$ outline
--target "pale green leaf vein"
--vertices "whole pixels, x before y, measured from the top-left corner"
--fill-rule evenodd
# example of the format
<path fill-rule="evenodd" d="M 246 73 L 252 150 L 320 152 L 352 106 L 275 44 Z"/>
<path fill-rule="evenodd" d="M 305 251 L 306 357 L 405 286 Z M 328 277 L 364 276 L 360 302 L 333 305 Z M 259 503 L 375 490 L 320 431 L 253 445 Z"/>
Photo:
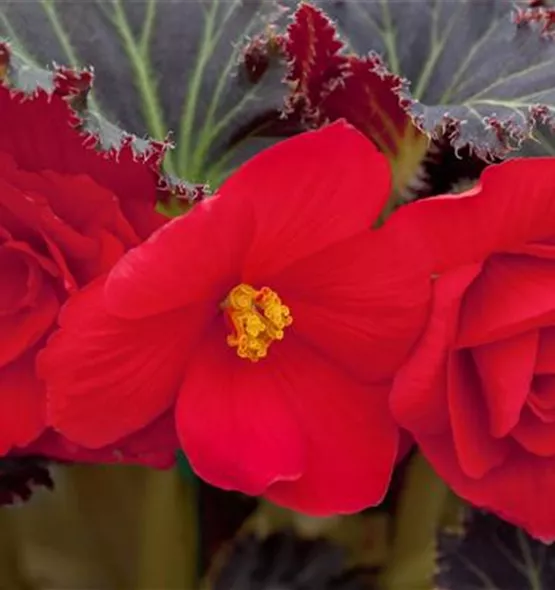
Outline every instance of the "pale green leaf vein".
<path fill-rule="evenodd" d="M 430 59 L 427 60 L 415 88 L 413 95 L 417 100 L 421 100 L 436 65 L 449 39 L 450 34 L 460 15 L 460 11 L 463 10 L 467 0 L 459 0 L 457 7 L 444 30 L 442 37 L 439 43 L 435 43 L 431 46 Z M 434 5 L 434 19 L 437 23 L 437 10 L 439 10 L 439 6 L 436 2 Z"/>
<path fill-rule="evenodd" d="M 121 0 L 113 0 L 114 10 L 113 22 L 122 39 L 125 51 L 131 63 L 140 95 L 145 122 L 150 135 L 159 140 L 166 138 L 167 129 L 163 119 L 162 110 L 157 92 L 156 79 L 149 59 L 144 59 L 130 28 L 126 15 L 121 4 Z M 167 171 L 173 174 L 173 164 L 171 153 L 167 153 L 164 163 Z"/>
<path fill-rule="evenodd" d="M 148 0 L 146 8 L 145 16 L 141 33 L 139 44 L 140 51 L 144 58 L 148 58 L 149 46 L 151 39 L 155 20 L 156 10 L 156 4 L 155 0 Z"/>
<path fill-rule="evenodd" d="M 224 89 L 231 75 L 233 68 L 237 66 L 237 61 L 239 53 L 243 46 L 242 44 L 243 38 L 248 37 L 258 22 L 258 14 L 254 14 L 246 29 L 247 30 L 241 32 L 239 40 L 235 44 L 231 53 L 221 74 L 212 97 L 196 146 L 193 158 L 193 168 L 196 174 L 199 174 L 203 161 L 210 146 L 214 140 L 218 135 L 240 110 L 243 105 L 243 100 L 227 114 L 227 115 L 214 126 L 214 121 L 217 109 L 220 103 Z M 232 4 L 232 8 L 227 13 L 220 26 L 220 30 L 224 27 L 226 23 L 231 17 L 236 8 L 240 5 L 240 1 L 235 0 Z"/>
<path fill-rule="evenodd" d="M 501 19 L 493 20 L 491 24 L 484 33 L 481 38 L 476 41 L 466 55 L 466 57 L 460 65 L 452 78 L 451 83 L 440 99 L 439 103 L 446 103 L 450 102 L 453 93 L 457 90 L 462 78 L 471 62 L 484 45 L 490 38 L 497 26 L 498 26 L 504 22 Z"/>
<path fill-rule="evenodd" d="M 197 53 L 197 57 L 194 69 L 191 77 L 189 81 L 188 90 L 184 100 L 179 132 L 179 142 L 177 155 L 179 172 L 191 181 L 197 181 L 193 178 L 189 174 L 191 163 L 190 164 L 191 152 L 190 146 L 191 144 L 197 104 L 199 98 L 204 69 L 214 49 L 213 40 L 214 29 L 218 7 L 218 2 L 212 2 L 209 10 L 206 14 L 201 41 Z"/>
<path fill-rule="evenodd" d="M 384 31 L 372 17 L 369 13 L 367 7 L 365 7 L 363 3 L 354 2 L 352 6 L 358 11 L 360 17 L 377 32 L 379 36 L 384 37 Z M 348 35 L 348 31 L 344 31 L 344 34 Z"/>
<path fill-rule="evenodd" d="M 37 67 L 41 67 L 36 59 L 27 49 L 21 41 L 19 37 L 6 15 L 2 12 L 0 12 L 0 17 L 10 41 L 14 46 L 19 57 L 20 57 L 28 63 Z"/>
<path fill-rule="evenodd" d="M 70 66 L 75 67 L 81 67 L 81 62 L 73 46 L 70 38 L 62 25 L 54 3 L 50 0 L 41 0 L 40 3 L 51 25 L 53 31 L 61 46 Z M 100 109 L 93 95 L 87 97 L 88 106 L 100 114 Z"/>
<path fill-rule="evenodd" d="M 483 97 L 487 98 L 489 93 L 496 88 L 505 84 L 508 82 L 512 82 L 544 68 L 555 66 L 555 59 L 551 59 L 546 61 L 535 64 L 531 66 L 508 75 L 503 78 L 497 80 L 485 88 L 480 89 L 480 91 L 471 96 L 464 99 L 465 102 L 472 102 Z"/>
<path fill-rule="evenodd" d="M 542 590 L 543 583 L 542 585 L 541 577 L 536 565 L 527 539 L 521 529 L 517 529 L 517 536 L 527 570 L 527 576 L 530 584 L 531 590 Z"/>
<path fill-rule="evenodd" d="M 392 73 L 399 75 L 400 73 L 400 64 L 397 52 L 396 43 L 396 34 L 394 29 L 388 2 L 390 0 L 380 0 L 384 25 L 383 37 L 387 55 L 388 65 Z"/>

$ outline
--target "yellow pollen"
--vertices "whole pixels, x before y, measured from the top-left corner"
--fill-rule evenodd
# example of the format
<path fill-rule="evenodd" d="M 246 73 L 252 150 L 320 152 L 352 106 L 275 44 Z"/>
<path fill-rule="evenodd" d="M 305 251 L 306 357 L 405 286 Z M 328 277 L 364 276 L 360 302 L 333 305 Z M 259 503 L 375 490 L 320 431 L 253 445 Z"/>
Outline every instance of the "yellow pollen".
<path fill-rule="evenodd" d="M 222 305 L 225 314 L 232 328 L 232 333 L 227 336 L 227 344 L 232 347 L 237 347 L 237 356 L 256 362 L 260 359 L 266 357 L 270 345 L 273 341 L 284 339 L 284 328 L 292 324 L 293 319 L 287 306 L 283 305 L 278 295 L 268 287 L 262 287 L 259 291 L 247 284 L 240 284 L 231 290 Z"/>

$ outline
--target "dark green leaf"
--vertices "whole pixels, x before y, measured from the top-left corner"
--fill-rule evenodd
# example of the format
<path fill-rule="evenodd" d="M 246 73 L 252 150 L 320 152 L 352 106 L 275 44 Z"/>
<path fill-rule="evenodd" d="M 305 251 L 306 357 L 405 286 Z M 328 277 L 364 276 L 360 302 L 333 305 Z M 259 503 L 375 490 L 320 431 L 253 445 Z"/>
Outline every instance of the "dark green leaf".
<path fill-rule="evenodd" d="M 49 462 L 41 457 L 30 456 L 26 457 L 3 457 L 0 461 L 0 506 L 9 505 L 18 502 L 24 502 L 30 499 L 35 489 L 43 487 L 49 489 L 53 489 L 54 485 L 49 469 Z"/>
<path fill-rule="evenodd" d="M 249 146 L 247 139 L 263 126 L 265 114 L 281 107 L 284 95 L 284 66 L 276 59 L 254 83 L 241 58 L 246 38 L 260 33 L 278 13 L 273 0 L 196 0 L 89 0 L 0 0 L 0 31 L 29 62 L 43 67 L 53 61 L 74 66 L 94 66 L 96 76 L 95 89 L 88 106 L 122 128 L 140 135 L 147 134 L 160 141 L 171 130 L 178 149 L 168 155 L 167 170 L 193 181 L 218 181 L 239 161 L 258 146 Z"/>
<path fill-rule="evenodd" d="M 555 112 L 555 44 L 551 35 L 541 34 L 547 23 L 541 15 L 542 8 L 529 9 L 533 18 L 521 19 L 521 25 L 515 24 L 515 3 L 511 0 L 377 0 L 373 1 L 341 0 L 314 0 L 314 4 L 320 7 L 336 22 L 341 37 L 353 51 L 360 55 L 375 51 L 382 55 L 391 72 L 405 77 L 410 82 L 410 90 L 401 88 L 400 95 L 409 99 L 408 110 L 420 127 L 434 137 L 441 136 L 449 124 L 452 145 L 457 149 L 469 144 L 482 155 L 502 155 L 529 136 L 535 119 L 550 119 Z M 520 6 L 528 7 L 528 3 L 520 1 Z"/>
<path fill-rule="evenodd" d="M 239 532 L 246 522 L 254 513 L 258 504 L 255 498 L 213 487 L 197 479 L 196 484 L 198 508 L 198 525 L 201 532 L 200 564 L 203 575 L 211 565 L 218 562 L 218 554 L 221 550 L 225 551 L 228 545 Z"/>
<path fill-rule="evenodd" d="M 345 556 L 341 548 L 324 540 L 304 540 L 288 532 L 275 533 L 264 539 L 251 535 L 238 540 L 234 545 L 219 575 L 212 586 L 214 590 L 371 590 L 366 576 L 359 572 L 346 569 Z"/>
<path fill-rule="evenodd" d="M 81 132 L 72 138 L 79 140 L 79 134 L 84 148 L 104 152 L 105 157 L 95 160 L 99 166 L 111 166 L 116 160 L 120 169 L 135 177 L 146 170 L 156 175 L 160 208 L 170 212 L 182 212 L 205 195 L 204 186 L 188 183 L 162 172 L 162 162 L 169 146 L 166 142 L 160 142 L 136 136 L 114 125 L 88 108 L 88 99 L 92 86 L 92 73 L 86 69 L 73 69 L 65 67 L 56 67 L 49 70 L 36 67 L 14 52 L 7 42 L 0 42 L 0 84 L 5 94 L 6 88 L 16 93 L 23 102 L 28 98 L 34 106 L 55 101 L 56 106 L 49 115 L 52 128 L 60 131 L 76 128 Z"/>
<path fill-rule="evenodd" d="M 438 545 L 438 571 L 436 579 L 436 587 L 442 590 L 552 590 L 555 586 L 555 547 L 533 539 L 520 529 L 505 522 L 492 515 L 477 510 L 470 513 L 464 536 L 440 534 Z"/>

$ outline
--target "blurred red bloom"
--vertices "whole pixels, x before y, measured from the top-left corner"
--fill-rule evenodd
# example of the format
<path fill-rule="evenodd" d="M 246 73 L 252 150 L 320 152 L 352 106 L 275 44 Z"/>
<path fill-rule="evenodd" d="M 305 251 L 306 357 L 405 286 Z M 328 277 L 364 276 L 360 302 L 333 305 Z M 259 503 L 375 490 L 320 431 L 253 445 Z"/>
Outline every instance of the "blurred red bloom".
<path fill-rule="evenodd" d="M 555 490 L 555 192 L 555 169 L 552 158 L 517 160 L 485 169 L 478 187 L 464 194 L 432 198 L 405 207 L 391 221 L 405 237 L 407 245 L 427 243 L 438 277 L 435 282 L 432 311 L 426 331 L 403 368 L 398 372 L 392 394 L 392 409 L 400 424 L 409 430 L 430 462 L 459 495 L 528 530 L 534 536 L 552 541 L 555 537 L 555 513 L 551 499 Z"/>
<path fill-rule="evenodd" d="M 118 154 L 94 150 L 95 137 L 77 131 L 78 120 L 59 90 L 51 95 L 39 90 L 33 97 L 0 86 L 0 106 L 3 116 L 3 128 L 0 137 L 0 330 L 4 335 L 0 343 L 0 454 L 31 453 L 90 461 L 90 452 L 71 445 L 52 432 L 46 432 L 46 398 L 44 386 L 37 377 L 35 368 L 36 355 L 55 326 L 60 307 L 71 294 L 108 270 L 129 248 L 137 244 L 165 221 L 155 211 L 158 175 L 156 168 L 161 156 L 160 148 L 154 145 L 150 154 L 139 161 L 127 143 Z M 124 460 L 127 452 L 137 460 L 140 453 L 122 447 L 119 453 L 97 454 L 98 461 Z M 171 462 L 171 448 L 167 448 L 163 457 L 153 459 L 155 464 Z"/>

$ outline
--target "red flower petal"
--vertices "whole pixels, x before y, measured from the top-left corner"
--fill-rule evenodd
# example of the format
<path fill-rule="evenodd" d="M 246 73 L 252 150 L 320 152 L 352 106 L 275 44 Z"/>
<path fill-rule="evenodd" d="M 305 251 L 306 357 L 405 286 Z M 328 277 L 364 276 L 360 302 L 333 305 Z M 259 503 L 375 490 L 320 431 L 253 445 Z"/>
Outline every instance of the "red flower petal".
<path fill-rule="evenodd" d="M 3 169 L 2 181 L 5 185 L 0 198 L 0 206 L 5 207 L 0 212 L 0 216 L 19 238 L 33 244 L 39 249 L 46 243 L 51 256 L 61 270 L 68 284 L 74 282 L 69 266 L 80 284 L 85 284 L 110 269 L 126 250 L 139 242 L 138 236 L 123 215 L 115 195 L 85 175 L 61 175 L 48 170 L 40 173 L 31 173 L 18 170 L 12 156 L 0 153 L 0 159 Z M 75 193 L 80 194 L 79 207 L 75 206 Z"/>
<path fill-rule="evenodd" d="M 537 409 L 550 410 L 555 409 L 555 375 L 539 375 L 534 378 L 533 385 L 533 389 L 529 397 L 530 397 L 529 402 L 533 400 L 533 404 Z"/>
<path fill-rule="evenodd" d="M 423 452 L 442 478 L 451 486 L 456 493 L 473 504 L 493 511 L 501 517 L 526 529 L 531 535 L 547 541 L 555 539 L 555 515 L 552 492 L 555 488 L 555 459 L 536 458 L 528 452 L 515 450 L 502 467 L 492 470 L 481 479 L 473 479 L 465 476 L 459 466 L 452 441 L 449 436 L 422 437 L 418 441 Z"/>
<path fill-rule="evenodd" d="M 95 182 L 89 176 L 82 174 L 68 176 L 45 170 L 41 175 L 42 186 L 37 186 L 37 190 L 46 196 L 53 212 L 73 227 L 86 235 L 90 235 L 102 229 L 109 230 L 123 242 L 127 248 L 137 245 L 140 241 L 135 231 L 123 214 L 114 193 Z M 76 191 L 80 196 L 79 207 L 75 207 L 75 195 Z"/>
<path fill-rule="evenodd" d="M 512 433 L 513 438 L 522 445 L 522 447 L 531 453 L 543 457 L 549 458 L 555 456 L 555 428 L 553 423 L 545 423 L 539 419 L 531 409 L 526 407 L 523 411 L 518 424 L 514 429 Z"/>
<path fill-rule="evenodd" d="M 96 259 L 88 261 L 74 261 L 75 274 L 79 278 L 80 284 L 87 284 L 99 276 L 105 274 L 110 271 L 126 252 L 124 244 L 110 232 L 105 230 L 99 229 L 95 236 L 99 249 Z"/>
<path fill-rule="evenodd" d="M 470 477 L 480 478 L 493 468 L 502 464 L 506 458 L 510 448 L 507 439 L 495 439 L 489 434 L 488 414 L 482 395 L 481 384 L 469 350 L 452 353 L 450 358 L 447 387 L 449 410 L 456 452 L 462 471 Z"/>
<path fill-rule="evenodd" d="M 536 361 L 535 373 L 540 374 L 546 373 L 547 374 L 555 373 L 555 327 L 548 327 L 540 330 L 540 336 Z"/>
<path fill-rule="evenodd" d="M 425 255 L 416 249 L 407 253 L 403 237 L 389 231 L 387 224 L 378 231 L 367 231 L 299 262 L 288 268 L 272 280 L 271 284 L 290 308 L 294 320 L 291 329 L 305 341 L 361 379 L 373 381 L 390 378 L 408 354 L 426 322 L 431 294 L 431 273 Z"/>
<path fill-rule="evenodd" d="M 354 128 L 341 121 L 316 131 L 300 134 L 258 154 L 238 170 L 221 188 L 223 197 L 248 200 L 252 205 L 256 222 L 251 245 L 244 267 L 244 279 L 251 284 L 261 283 L 265 278 L 271 277 L 295 262 L 370 228 L 387 202 L 391 182 L 389 165 L 385 157 L 379 153 L 373 144 Z"/>
<path fill-rule="evenodd" d="M 36 378 L 34 365 L 36 350 L 32 350 L 12 363 L 0 368 L 0 455 L 4 455 L 14 447 L 27 445 L 37 438 L 45 428 L 45 394 L 44 387 Z"/>
<path fill-rule="evenodd" d="M 513 160 L 486 168 L 482 174 L 480 186 L 465 193 L 421 200 L 400 209 L 390 218 L 390 222 L 398 225 L 398 231 L 406 237 L 407 243 L 422 241 L 427 244 L 438 271 L 467 263 L 480 261 L 493 252 L 505 251 L 520 247 L 529 242 L 538 241 L 555 235 L 555 200 L 552 195 L 555 184 L 555 167 L 551 158 L 528 158 Z"/>
<path fill-rule="evenodd" d="M 4 180 L 10 180 L 20 191 L 24 192 L 27 207 L 34 206 L 35 212 L 28 210 L 24 212 L 24 224 L 30 218 L 36 221 L 36 228 L 41 232 L 49 233 L 49 228 L 54 226 L 55 232 L 51 237 L 55 238 L 59 230 L 60 221 L 84 237 L 95 237 L 101 232 L 111 232 L 122 244 L 127 249 L 138 244 L 140 240 L 132 227 L 126 219 L 114 194 L 85 175 L 63 175 L 47 170 L 40 173 L 30 173 L 15 169 L 9 177 L 4 176 Z M 65 255 L 78 260 L 76 264 L 80 267 L 95 262 L 98 246 L 91 245 L 85 253 L 85 260 L 80 260 L 80 250 L 71 245 L 67 246 L 67 239 L 62 239 L 60 246 L 65 249 Z M 79 194 L 79 207 L 75 205 L 75 193 Z M 91 254 L 95 255 L 89 262 L 86 258 L 91 258 Z M 16 210 L 21 210 L 21 204 Z M 50 221 L 45 225 L 44 220 Z"/>
<path fill-rule="evenodd" d="M 53 275 L 61 278 L 63 287 L 66 293 L 70 294 L 77 290 L 77 283 L 75 278 L 71 272 L 63 255 L 59 248 L 50 237 L 43 234 L 41 239 L 43 239 L 51 259 L 49 261 L 53 267 L 51 271 Z M 77 271 L 86 269 L 80 269 L 76 268 Z"/>
<path fill-rule="evenodd" d="M 466 289 L 480 271 L 480 265 L 469 265 L 447 273 L 440 277 L 435 281 L 431 315 L 425 332 L 415 348 L 414 352 L 397 374 L 390 397 L 392 412 L 401 425 L 411 432 L 420 433 L 437 434 L 449 427 L 449 416 L 447 410 L 446 377 L 445 370 L 449 349 L 454 339 L 461 300 Z"/>
<path fill-rule="evenodd" d="M 538 401 L 541 399 L 532 391 L 527 400 L 527 407 L 534 415 L 537 418 L 543 423 L 555 423 L 555 409 L 551 403 L 549 408 L 543 403 L 545 400 Z"/>
<path fill-rule="evenodd" d="M 363 386 L 348 378 L 324 360 L 313 353 L 309 347 L 297 346 L 293 338 L 282 342 L 287 348 L 287 371 L 283 373 L 291 384 L 291 401 L 304 434 L 306 449 L 306 467 L 300 479 L 289 482 L 277 482 L 269 487 L 265 494 L 271 501 L 298 511 L 318 516 L 357 512 L 365 508 L 379 504 L 387 491 L 398 451 L 399 431 L 392 418 L 388 406 L 388 385 Z"/>
<path fill-rule="evenodd" d="M 522 408 L 525 403 L 531 388 L 538 346 L 538 331 L 530 331 L 508 339 L 472 348 L 472 354 L 475 361 L 481 383 L 481 390 L 488 408 L 491 435 L 495 437 L 502 437 L 507 435 L 518 422 Z"/>
<path fill-rule="evenodd" d="M 497 255 L 488 260 L 480 276 L 467 291 L 460 319 L 460 331 L 457 342 L 460 347 L 474 346 L 507 338 L 520 333 L 540 327 L 550 322 L 555 322 L 555 304 L 553 296 L 555 289 L 555 262 L 521 255 Z"/>
<path fill-rule="evenodd" d="M 3 167 L 3 180 L 23 192 L 36 194 L 38 205 L 42 208 L 48 207 L 58 217 L 80 233 L 89 234 L 93 228 L 107 228 L 117 234 L 129 247 L 137 244 L 139 240 L 135 232 L 123 215 L 118 201 L 114 193 L 85 174 L 62 174 L 49 170 L 43 170 L 38 173 L 25 171 L 17 167 L 15 160 L 9 154 L 0 154 Z M 75 206 L 75 193 L 79 193 L 79 207 Z"/>
<path fill-rule="evenodd" d="M 14 454 L 35 454 L 63 461 L 79 463 L 112 464 L 116 463 L 145 465 L 153 468 L 162 469 L 168 468 L 174 465 L 176 456 L 176 451 L 179 447 L 174 424 L 174 412 L 166 412 L 162 416 L 139 431 L 112 444 L 102 448 L 93 450 L 78 446 L 52 430 L 47 430 L 41 437 L 23 450 L 14 450 Z"/>
<path fill-rule="evenodd" d="M 39 193 L 25 192 L 7 182 L 3 177 L 0 181 L 0 219 L 10 216 L 4 223 L 14 235 L 15 239 L 34 242 L 44 234 L 65 252 L 71 252 L 73 256 L 82 258 L 93 257 L 96 253 L 96 247 L 94 241 L 78 232 L 55 215 L 44 196 Z M 0 153 L 0 166 L 6 159 Z M 20 229 L 14 228 L 14 222 Z M 18 235 L 24 231 L 26 235 Z"/>
<path fill-rule="evenodd" d="M 23 309 L 16 313 L 0 317 L 0 332 L 3 336 L 0 340 L 0 367 L 14 360 L 37 342 L 55 322 L 59 309 L 59 303 L 53 288 L 47 284 L 43 284 L 42 288 L 37 296 L 33 306 Z"/>
<path fill-rule="evenodd" d="M 216 306 L 204 307 L 197 306 L 139 321 L 130 322 L 108 315 L 104 308 L 103 281 L 99 280 L 71 298 L 63 310 L 59 321 L 61 328 L 50 340 L 39 358 L 39 373 L 47 383 L 48 399 L 48 423 L 72 441 L 91 448 L 103 447 L 142 428 L 169 408 L 179 387 L 191 347 L 195 344 L 210 315 L 218 310 Z"/>
<path fill-rule="evenodd" d="M 111 313 L 126 318 L 139 318 L 175 309 L 193 303 L 220 298 L 224 300 L 229 290 L 241 281 L 240 268 L 252 230 L 251 211 L 237 209 L 238 200 L 222 196 L 212 198 L 200 203 L 190 212 L 173 220 L 157 232 L 147 241 L 124 256 L 109 275 L 106 286 L 106 304 Z"/>
<path fill-rule="evenodd" d="M 145 243 L 125 256 L 110 275 L 107 285 L 107 304 L 112 313 L 129 318 L 153 314 L 216 296 L 225 297 L 228 290 L 241 281 L 257 285 L 292 263 L 369 228 L 386 202 L 389 190 L 389 172 L 387 162 L 365 138 L 352 128 L 340 123 L 317 131 L 305 133 L 284 141 L 260 153 L 240 168 L 221 188 L 219 196 L 199 204 L 189 214 L 174 220 Z"/>
<path fill-rule="evenodd" d="M 295 395 L 302 396 L 307 392 L 295 388 L 294 376 L 288 368 L 289 355 L 285 354 L 283 342 L 275 343 L 267 358 L 256 364 L 238 357 L 234 350 L 226 344 L 225 324 L 219 318 L 190 362 L 180 394 L 176 411 L 178 432 L 184 451 L 197 474 L 211 484 L 224 489 L 238 490 L 251 495 L 261 494 L 273 481 L 297 479 L 305 468 L 305 443 L 292 400 Z"/>
<path fill-rule="evenodd" d="M 305 512 L 320 514 L 357 511 L 380 502 L 386 491 L 397 455 L 399 434 L 387 407 L 387 386 L 366 387 L 350 380 L 289 335 L 283 341 L 273 344 L 268 357 L 256 364 L 240 359 L 225 344 L 223 331 L 219 325 L 206 340 L 188 369 L 177 410 L 178 431 L 185 451 L 195 471 L 210 483 L 226 489 L 236 489 L 251 494 L 265 493 L 271 500 Z"/>
<path fill-rule="evenodd" d="M 59 96 L 40 91 L 33 97 L 13 94 L 7 87 L 0 87 L 0 109 L 3 115 L 4 126 L 0 141 L 0 152 L 11 154 L 21 169 L 34 172 L 50 170 L 64 174 L 87 174 L 94 180 L 114 193 L 118 198 L 125 216 L 129 220 L 140 237 L 145 238 L 156 228 L 164 223 L 164 218 L 155 211 L 159 174 L 155 157 L 148 161 L 142 161 L 136 157 L 128 142 L 118 153 L 100 152 L 94 149 L 94 143 L 75 128 L 79 122 L 67 102 Z M 33 141 L 29 141 L 28 134 L 20 132 L 23 120 L 27 129 L 32 129 Z"/>
<path fill-rule="evenodd" d="M 5 237 L 6 240 L 5 245 L 11 249 L 22 253 L 26 255 L 37 263 L 40 268 L 53 277 L 58 277 L 60 273 L 58 266 L 51 258 L 50 256 L 41 254 L 27 242 L 18 240 L 14 240 L 9 232 L 0 226 L 1 237 Z M 42 249 L 44 249 L 44 243 L 40 243 Z M 32 281 L 34 284 L 34 277 Z"/>
<path fill-rule="evenodd" d="M 510 249 L 510 253 L 525 254 L 536 257 L 543 258 L 551 260 L 555 260 L 555 246 L 551 238 L 551 243 L 546 242 L 536 243 L 528 243 L 514 249 Z"/>
<path fill-rule="evenodd" d="M 0 246 L 0 267 L 3 279 L 0 283 L 0 317 L 12 314 L 24 307 L 34 303 L 41 281 L 40 267 L 16 248 L 11 248 L 9 243 Z"/>

